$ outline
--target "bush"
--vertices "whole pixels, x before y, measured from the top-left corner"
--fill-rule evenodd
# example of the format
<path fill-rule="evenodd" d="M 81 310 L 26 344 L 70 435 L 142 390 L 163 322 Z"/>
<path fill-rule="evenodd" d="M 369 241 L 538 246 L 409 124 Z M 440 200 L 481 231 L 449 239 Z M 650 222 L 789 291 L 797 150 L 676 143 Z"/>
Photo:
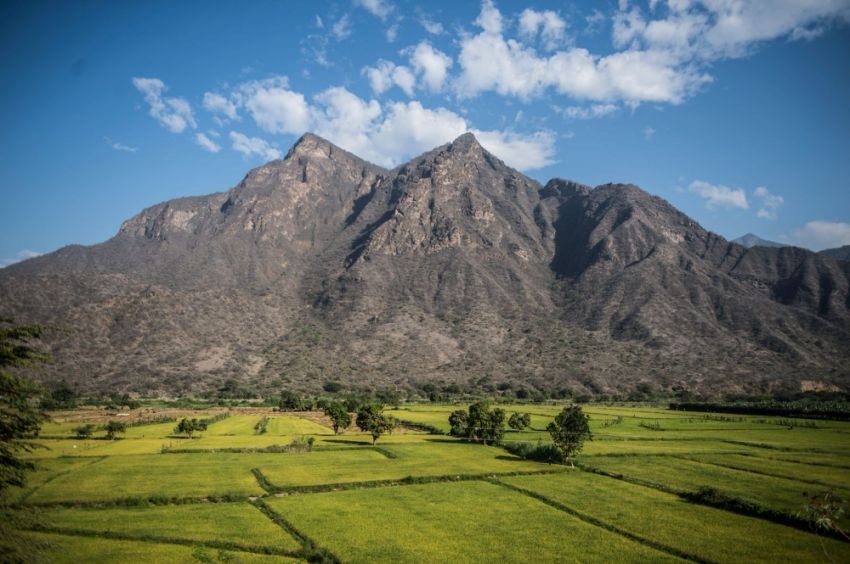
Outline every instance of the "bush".
<path fill-rule="evenodd" d="M 558 463 L 564 460 L 561 452 L 554 444 L 539 442 L 535 444 L 528 442 L 512 442 L 503 444 L 503 448 L 510 453 L 524 459 L 552 463 Z"/>

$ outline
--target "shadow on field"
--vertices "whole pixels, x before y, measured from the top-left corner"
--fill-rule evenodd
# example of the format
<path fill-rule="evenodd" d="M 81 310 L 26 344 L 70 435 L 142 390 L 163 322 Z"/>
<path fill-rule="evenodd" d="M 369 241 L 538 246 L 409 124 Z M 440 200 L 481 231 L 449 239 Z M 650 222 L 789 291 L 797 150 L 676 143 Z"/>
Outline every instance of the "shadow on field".
<path fill-rule="evenodd" d="M 348 445 L 360 445 L 373 446 L 371 441 L 348 440 L 344 439 L 324 439 L 324 442 L 337 444 Z"/>

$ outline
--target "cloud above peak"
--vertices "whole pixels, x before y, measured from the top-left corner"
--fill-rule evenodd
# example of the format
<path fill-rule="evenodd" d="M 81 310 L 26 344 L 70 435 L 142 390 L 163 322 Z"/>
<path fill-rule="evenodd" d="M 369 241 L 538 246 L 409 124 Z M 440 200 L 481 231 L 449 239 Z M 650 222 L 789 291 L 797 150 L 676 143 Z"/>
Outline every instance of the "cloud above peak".
<path fill-rule="evenodd" d="M 196 128 L 197 126 L 191 106 L 188 101 L 183 98 L 167 97 L 163 95 L 167 88 L 163 81 L 157 78 L 149 78 L 133 77 L 132 82 L 134 87 L 142 93 L 145 101 L 149 107 L 149 115 L 158 121 L 172 133 L 182 133 L 187 127 Z"/>

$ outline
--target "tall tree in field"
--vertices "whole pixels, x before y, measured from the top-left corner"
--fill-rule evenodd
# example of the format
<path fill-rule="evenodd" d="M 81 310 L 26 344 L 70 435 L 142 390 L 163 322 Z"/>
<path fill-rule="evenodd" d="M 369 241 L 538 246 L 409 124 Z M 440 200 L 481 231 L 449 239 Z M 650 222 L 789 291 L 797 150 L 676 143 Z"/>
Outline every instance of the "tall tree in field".
<path fill-rule="evenodd" d="M 592 435 L 589 426 L 589 416 L 583 413 L 581 406 L 577 405 L 572 405 L 564 408 L 547 427 L 555 445 L 561 453 L 564 461 L 569 461 L 572 467 L 572 456 L 581 450 L 585 440 L 592 440 Z"/>
<path fill-rule="evenodd" d="M 350 414 L 341 402 L 333 401 L 324 407 L 324 414 L 331 419 L 332 424 L 335 435 L 338 434 L 340 429 L 346 429 L 351 423 L 352 419 Z"/>
<path fill-rule="evenodd" d="M 0 318 L 0 562 L 27 562 L 37 559 L 39 545 L 30 538 L 22 537 L 19 532 L 32 519 L 28 513 L 11 505 L 9 487 L 24 487 L 26 480 L 26 471 L 33 469 L 33 464 L 23 459 L 22 454 L 31 451 L 36 445 L 32 440 L 38 436 L 41 422 L 46 418 L 39 407 L 40 388 L 13 370 L 32 366 L 37 363 L 46 360 L 47 356 L 32 344 L 42 336 L 44 328 L 37 325 L 15 326 L 11 318 Z"/>
<path fill-rule="evenodd" d="M 471 404 L 467 412 L 460 409 L 450 413 L 449 422 L 451 426 L 450 435 L 471 439 L 476 442 L 491 443 L 500 441 L 504 434 L 504 428 L 506 416 L 504 410 L 497 408 L 491 410 L 489 402 L 485 401 L 481 401 Z"/>
<path fill-rule="evenodd" d="M 381 409 L 373 405 L 367 405 L 361 407 L 358 411 L 356 419 L 356 425 L 363 431 L 371 434 L 374 445 L 379 437 L 386 432 L 391 431 L 395 426 L 395 421 L 393 417 L 381 413 Z"/>

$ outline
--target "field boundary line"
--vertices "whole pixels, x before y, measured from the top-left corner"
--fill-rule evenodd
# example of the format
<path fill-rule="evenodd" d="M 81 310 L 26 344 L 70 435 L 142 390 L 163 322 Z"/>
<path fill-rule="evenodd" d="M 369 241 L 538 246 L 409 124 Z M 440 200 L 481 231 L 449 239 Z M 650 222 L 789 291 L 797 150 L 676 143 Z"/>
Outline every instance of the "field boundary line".
<path fill-rule="evenodd" d="M 842 464 L 816 461 L 808 461 L 789 459 L 778 458 L 769 456 L 763 456 L 757 453 L 743 453 L 742 451 L 741 455 L 768 460 L 798 464 L 802 465 L 817 466 L 850 470 L 850 465 L 846 465 Z M 820 454 L 818 453 L 812 452 L 812 454 Z"/>
<path fill-rule="evenodd" d="M 701 557 L 654 540 L 646 538 L 590 515 L 577 510 L 540 493 L 492 478 L 489 482 L 530 497 L 592 525 L 603 529 L 657 550 L 694 562 L 706 564 L 711 564 L 715 562 Z"/>
<path fill-rule="evenodd" d="M 392 479 L 307 485 L 278 486 L 269 482 L 269 493 L 275 495 L 308 494 L 350 490 L 425 484 L 448 482 L 471 481 L 483 481 L 500 476 L 514 476 L 529 475 L 552 474 L 563 472 L 567 469 L 545 469 L 543 470 L 515 471 L 511 472 L 491 472 L 472 474 L 454 474 L 430 476 L 408 476 L 397 479 Z M 258 473 L 262 474 L 258 469 Z"/>
<path fill-rule="evenodd" d="M 814 479 L 808 479 L 788 476 L 755 469 L 750 469 L 719 462 L 701 460 L 682 455 L 673 455 L 672 458 L 676 458 L 699 464 L 703 464 L 748 473 L 793 481 L 798 483 L 822 486 L 826 488 L 833 488 L 837 489 L 850 490 L 850 486 L 835 484 Z"/>
<path fill-rule="evenodd" d="M 252 494 L 224 494 L 220 495 L 200 496 L 181 496 L 163 497 L 159 496 L 145 497 L 134 497 L 116 498 L 104 500 L 62 500 L 38 502 L 31 502 L 24 504 L 17 504 L 18 506 L 35 507 L 47 509 L 58 508 L 103 509 L 125 507 L 142 507 L 148 505 L 158 506 L 171 505 L 185 505 L 205 503 L 218 503 L 241 502 L 249 500 Z"/>
<path fill-rule="evenodd" d="M 316 561 L 315 557 L 320 555 L 322 562 L 340 563 L 341 561 L 332 551 L 317 544 L 312 538 L 296 527 L 282 515 L 273 509 L 261 499 L 256 499 L 249 502 L 274 523 L 302 545 L 302 552 L 296 555 L 309 561 Z"/>
<path fill-rule="evenodd" d="M 161 536 L 146 534 L 139 534 L 110 531 L 101 531 L 63 527 L 40 525 L 25 529 L 31 531 L 58 534 L 69 536 L 76 536 L 114 540 L 122 540 L 160 544 L 168 544 L 190 546 L 195 546 L 199 545 L 212 548 L 257 554 L 296 557 L 300 556 L 300 552 L 276 548 L 271 546 L 251 545 L 227 541 L 187 539 L 179 537 Z"/>
<path fill-rule="evenodd" d="M 51 476 L 46 480 L 40 484 L 30 489 L 15 502 L 15 504 L 26 504 L 28 499 L 37 491 L 57 478 L 70 474 L 88 467 L 102 461 L 108 457 L 104 455 L 100 455 L 93 460 L 91 460 L 77 468 L 71 468 L 69 469 Z M 75 457 L 67 457 L 71 459 Z"/>

